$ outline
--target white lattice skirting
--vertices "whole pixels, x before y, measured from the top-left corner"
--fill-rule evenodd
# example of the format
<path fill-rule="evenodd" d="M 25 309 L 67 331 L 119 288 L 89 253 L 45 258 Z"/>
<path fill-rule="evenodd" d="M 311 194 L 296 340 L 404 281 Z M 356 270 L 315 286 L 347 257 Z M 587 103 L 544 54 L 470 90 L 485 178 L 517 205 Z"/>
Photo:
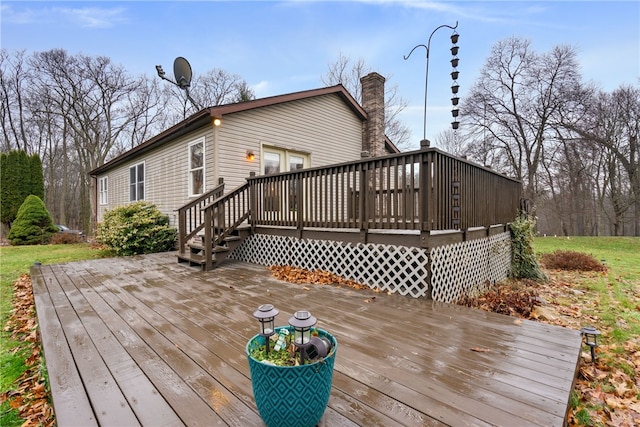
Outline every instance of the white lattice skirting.
<path fill-rule="evenodd" d="M 485 238 L 477 239 L 434 248 L 431 252 L 431 260 L 432 264 L 431 273 L 432 298 L 437 301 L 448 302 L 456 302 L 464 295 L 473 296 L 487 290 L 489 286 L 506 278 L 509 274 L 511 263 L 511 243 L 509 231 Z"/>
<path fill-rule="evenodd" d="M 429 296 L 429 258 L 427 249 L 392 245 L 343 243 L 334 241 L 302 239 L 291 237 L 257 234 L 249 237 L 231 254 L 230 258 L 262 265 L 287 265 L 310 270 L 324 270 L 383 291 L 416 297 Z M 510 242 L 508 232 L 495 236 L 432 249 L 432 298 L 437 301 L 454 302 L 466 291 L 474 292 L 488 281 L 492 283 L 506 277 L 510 264 Z M 461 271 L 468 268 L 473 271 Z"/>

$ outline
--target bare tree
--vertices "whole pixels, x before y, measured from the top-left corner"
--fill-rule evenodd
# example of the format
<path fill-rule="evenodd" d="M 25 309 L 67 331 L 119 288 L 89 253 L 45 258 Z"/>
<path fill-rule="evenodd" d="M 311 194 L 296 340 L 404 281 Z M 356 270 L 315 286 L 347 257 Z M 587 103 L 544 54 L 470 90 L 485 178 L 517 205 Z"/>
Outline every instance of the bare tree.
<path fill-rule="evenodd" d="M 622 234 L 622 219 L 628 211 L 632 214 L 633 232 L 634 236 L 640 236 L 640 145 L 638 138 L 640 131 L 640 86 L 623 85 L 610 94 L 599 92 L 594 93 L 590 99 L 583 103 L 581 109 L 576 108 L 564 114 L 562 122 L 566 128 L 584 138 L 595 142 L 607 155 L 608 185 L 607 191 L 610 205 L 613 212 L 614 234 Z"/>
<path fill-rule="evenodd" d="M 255 94 L 246 81 L 241 78 L 238 74 L 233 74 L 221 69 L 215 68 L 208 71 L 203 75 L 196 76 L 192 81 L 189 90 L 189 95 L 194 102 L 188 99 L 186 92 L 173 85 L 166 85 L 164 91 L 165 96 L 168 98 L 168 107 L 173 113 L 172 117 L 174 122 L 184 119 L 187 115 L 195 113 L 201 109 L 214 106 L 239 102 L 244 102 L 255 98 Z"/>
<path fill-rule="evenodd" d="M 465 117 L 470 126 L 472 140 L 483 140 L 483 150 L 493 151 L 509 165 L 508 171 L 524 181 L 524 195 L 535 203 L 539 190 L 536 183 L 545 147 L 555 142 L 558 111 L 571 100 L 571 96 L 580 82 L 575 50 L 567 46 L 557 46 L 548 53 L 538 54 L 531 49 L 530 42 L 513 36 L 495 44 L 464 106 Z"/>
<path fill-rule="evenodd" d="M 360 82 L 360 78 L 372 71 L 365 63 L 362 58 L 354 60 L 340 53 L 335 62 L 329 64 L 327 73 L 321 77 L 322 83 L 328 86 L 342 84 L 356 100 L 361 100 L 362 94 L 362 90 Z M 398 86 L 385 84 L 385 133 L 394 144 L 400 149 L 406 149 L 410 143 L 411 133 L 408 127 L 399 118 L 400 113 L 407 107 L 408 101 L 401 97 L 398 92 Z"/>
<path fill-rule="evenodd" d="M 467 156 L 467 150 L 470 145 L 465 142 L 465 136 L 452 129 L 447 129 L 437 134 L 435 140 L 435 146 L 447 152 L 456 156 Z"/>
<path fill-rule="evenodd" d="M 65 167 L 73 167 L 63 174 L 78 184 L 78 195 L 69 200 L 69 186 L 63 183 L 62 187 L 68 203 L 72 200 L 78 203 L 79 223 L 84 230 L 91 230 L 93 197 L 88 172 L 101 165 L 123 145 L 122 139 L 132 134 L 131 129 L 140 123 L 149 110 L 147 101 L 151 98 L 145 96 L 146 78 L 135 79 L 128 75 L 122 67 L 112 64 L 109 58 L 80 55 L 71 56 L 64 50 L 57 49 L 49 51 L 36 53 L 28 61 L 37 76 L 32 85 L 33 97 L 41 100 L 40 109 L 35 112 L 41 117 L 50 119 L 50 128 L 59 131 L 63 156 L 67 162 Z"/>
<path fill-rule="evenodd" d="M 30 78 L 30 74 L 25 65 L 25 51 L 19 51 L 13 56 L 5 49 L 0 49 L 0 123 L 2 127 L 3 137 L 2 150 L 5 152 L 15 149 L 31 152 L 29 145 L 28 127 L 26 124 L 28 117 L 28 111 L 25 105 L 25 85 Z"/>

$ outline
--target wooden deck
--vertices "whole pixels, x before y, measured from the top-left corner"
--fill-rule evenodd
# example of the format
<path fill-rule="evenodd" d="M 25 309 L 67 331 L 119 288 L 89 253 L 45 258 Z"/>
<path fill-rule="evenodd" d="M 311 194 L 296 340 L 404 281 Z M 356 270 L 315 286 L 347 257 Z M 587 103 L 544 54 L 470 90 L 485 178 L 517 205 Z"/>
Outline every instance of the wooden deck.
<path fill-rule="evenodd" d="M 296 285 L 278 281 L 263 266 L 229 261 L 212 272 L 202 272 L 175 262 L 175 252 L 127 258 L 93 260 L 56 265 L 35 266 L 31 269 L 37 310 L 58 426 L 206 425 L 263 426 L 253 399 L 245 345 L 258 328 L 252 313 L 261 303 L 273 303 L 281 312 L 275 323 L 283 326 L 294 310 L 307 309 L 319 319 L 318 326 L 333 333 L 339 342 L 330 401 L 320 426 L 422 426 L 441 425 L 562 426 L 579 359 L 581 339 L 577 331 L 429 301 L 323 285 Z"/>

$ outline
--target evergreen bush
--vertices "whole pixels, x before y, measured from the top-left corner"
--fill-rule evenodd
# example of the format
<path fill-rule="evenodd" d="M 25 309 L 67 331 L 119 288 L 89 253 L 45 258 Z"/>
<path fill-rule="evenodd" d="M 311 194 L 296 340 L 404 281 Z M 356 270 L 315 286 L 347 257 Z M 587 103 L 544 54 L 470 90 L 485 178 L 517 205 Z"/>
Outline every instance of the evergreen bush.
<path fill-rule="evenodd" d="M 105 245 L 117 255 L 123 256 L 139 254 L 144 254 L 167 251 L 175 249 L 176 230 L 169 225 L 169 218 L 161 213 L 155 205 L 141 201 L 118 207 L 106 212 L 103 222 L 98 224 L 96 237 L 97 241 Z"/>
<path fill-rule="evenodd" d="M 29 195 L 22 204 L 18 210 L 16 218 L 11 227 L 8 238 L 12 245 L 30 245 L 47 243 L 52 235 L 58 232 L 58 228 L 53 223 L 53 221 L 42 200 L 38 197 L 34 195 Z"/>
<path fill-rule="evenodd" d="M 511 277 L 522 279 L 530 279 L 540 281 L 548 280 L 537 262 L 533 248 L 533 242 L 535 226 L 535 220 L 525 215 L 520 215 L 514 222 L 510 224 L 510 232 L 512 243 L 512 250 Z"/>

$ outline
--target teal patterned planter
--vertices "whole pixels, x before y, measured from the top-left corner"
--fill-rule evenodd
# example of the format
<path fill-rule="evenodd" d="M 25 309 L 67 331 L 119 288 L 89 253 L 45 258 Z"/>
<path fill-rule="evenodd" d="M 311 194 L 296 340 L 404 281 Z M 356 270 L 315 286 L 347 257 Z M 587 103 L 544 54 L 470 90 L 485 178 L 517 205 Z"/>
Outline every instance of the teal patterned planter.
<path fill-rule="evenodd" d="M 326 337 L 332 344 L 332 349 L 329 355 L 319 362 L 306 365 L 294 366 L 276 366 L 262 363 L 250 356 L 251 350 L 264 344 L 264 338 L 256 334 L 247 344 L 246 349 L 251 375 L 254 396 L 259 413 L 265 423 L 270 427 L 315 427 L 322 417 L 327 406 L 331 390 L 333 369 L 337 347 L 337 340 L 329 333 L 321 329 L 316 329 L 320 337 Z M 276 333 L 282 329 L 288 329 L 293 333 L 293 327 L 284 326 L 276 328 Z"/>

